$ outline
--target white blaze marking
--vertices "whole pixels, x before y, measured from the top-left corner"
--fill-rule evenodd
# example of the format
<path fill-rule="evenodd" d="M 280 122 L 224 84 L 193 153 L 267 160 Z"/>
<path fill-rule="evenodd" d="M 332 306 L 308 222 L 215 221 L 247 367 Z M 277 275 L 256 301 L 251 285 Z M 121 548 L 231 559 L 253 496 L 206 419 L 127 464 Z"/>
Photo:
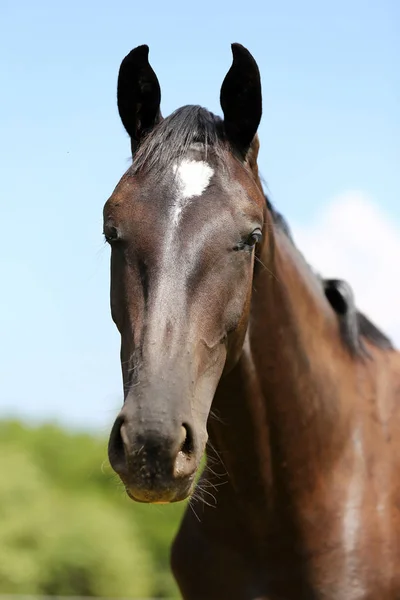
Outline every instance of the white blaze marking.
<path fill-rule="evenodd" d="M 172 220 L 174 227 L 178 224 L 183 210 L 185 206 L 191 198 L 201 195 L 206 190 L 215 171 L 206 162 L 202 161 L 190 160 L 184 159 L 179 165 L 175 164 L 173 167 L 173 172 L 176 177 L 178 186 L 178 195 L 173 207 Z"/>
<path fill-rule="evenodd" d="M 186 302 L 184 280 L 184 271 L 180 268 L 179 261 L 176 255 L 173 242 L 176 234 L 176 229 L 180 221 L 183 210 L 190 202 L 192 198 L 201 196 L 207 188 L 213 175 L 214 171 L 206 161 L 184 159 L 173 166 L 173 173 L 176 187 L 174 200 L 171 208 L 170 219 L 163 243 L 163 266 L 161 270 L 155 301 L 156 309 L 149 327 L 149 335 L 152 342 L 149 350 L 158 356 L 160 349 L 160 344 L 163 338 L 168 320 L 174 320 L 179 313 L 183 314 Z M 179 329 L 175 328 L 175 337 L 171 339 L 169 351 L 173 352 L 174 340 L 179 342 Z"/>

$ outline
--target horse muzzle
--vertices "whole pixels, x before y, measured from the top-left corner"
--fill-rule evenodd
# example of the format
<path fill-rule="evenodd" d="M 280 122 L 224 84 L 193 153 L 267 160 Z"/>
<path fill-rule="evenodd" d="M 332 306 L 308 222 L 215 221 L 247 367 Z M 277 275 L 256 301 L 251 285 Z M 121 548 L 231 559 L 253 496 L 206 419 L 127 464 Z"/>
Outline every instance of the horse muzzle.
<path fill-rule="evenodd" d="M 138 415 L 134 419 L 124 407 L 114 424 L 110 437 L 108 452 L 111 465 L 124 484 L 129 497 L 136 501 L 151 503 L 169 503 L 185 499 L 191 492 L 200 459 L 193 426 L 188 423 L 152 416 L 151 419 Z"/>

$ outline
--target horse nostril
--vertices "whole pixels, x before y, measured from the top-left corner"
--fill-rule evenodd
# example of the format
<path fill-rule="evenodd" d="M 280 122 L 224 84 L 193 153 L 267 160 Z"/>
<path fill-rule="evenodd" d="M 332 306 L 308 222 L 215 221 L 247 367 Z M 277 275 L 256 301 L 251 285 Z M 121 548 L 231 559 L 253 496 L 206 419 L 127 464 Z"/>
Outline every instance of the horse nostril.
<path fill-rule="evenodd" d="M 183 478 L 192 476 L 196 470 L 195 450 L 194 437 L 191 427 L 186 423 L 181 425 L 180 434 L 180 443 L 178 452 L 175 459 L 173 473 L 176 478 Z"/>
<path fill-rule="evenodd" d="M 126 452 L 129 447 L 129 439 L 126 431 L 125 424 L 126 423 L 122 423 L 122 424 L 119 431 L 119 443 L 121 448 L 122 446 L 122 450 L 124 454 L 126 458 Z"/>
<path fill-rule="evenodd" d="M 110 437 L 108 449 L 109 458 L 111 465 L 115 470 L 120 471 L 126 469 L 126 455 L 125 450 L 126 446 L 126 442 L 124 439 L 124 423 L 121 418 L 117 418 L 114 424 Z"/>
<path fill-rule="evenodd" d="M 191 455 L 194 451 L 194 444 L 193 435 L 190 427 L 188 424 L 184 423 L 181 427 L 182 440 L 180 446 L 180 451 L 187 456 Z"/>

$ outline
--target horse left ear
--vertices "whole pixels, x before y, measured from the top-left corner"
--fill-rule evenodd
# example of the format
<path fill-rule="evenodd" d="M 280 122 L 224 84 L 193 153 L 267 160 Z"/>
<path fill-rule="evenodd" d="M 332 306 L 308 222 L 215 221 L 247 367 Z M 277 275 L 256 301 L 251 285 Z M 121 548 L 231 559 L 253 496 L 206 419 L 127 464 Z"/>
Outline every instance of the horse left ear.
<path fill-rule="evenodd" d="M 123 59 L 119 70 L 117 92 L 117 99 L 119 114 L 122 122 L 131 139 L 132 153 L 133 155 L 144 135 L 150 131 L 162 119 L 160 110 L 161 94 L 160 86 L 156 75 L 148 61 L 149 48 L 146 44 L 135 48 Z"/>
<path fill-rule="evenodd" d="M 256 61 L 247 49 L 239 44 L 232 44 L 233 63 L 224 80 L 221 88 L 220 101 L 224 116 L 224 126 L 228 140 L 244 159 L 245 158 L 260 123 L 262 112 L 262 99 L 260 74 Z"/>

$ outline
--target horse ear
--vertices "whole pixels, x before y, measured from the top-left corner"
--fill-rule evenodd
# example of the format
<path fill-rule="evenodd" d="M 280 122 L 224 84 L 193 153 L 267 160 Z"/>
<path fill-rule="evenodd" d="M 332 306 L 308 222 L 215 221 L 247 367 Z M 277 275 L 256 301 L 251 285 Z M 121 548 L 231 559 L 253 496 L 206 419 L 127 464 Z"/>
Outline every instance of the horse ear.
<path fill-rule="evenodd" d="M 260 180 L 258 166 L 258 162 L 257 162 L 260 145 L 258 134 L 256 133 L 250 145 L 245 158 L 253 174 L 253 176 L 257 184 L 263 193 L 263 188 Z"/>
<path fill-rule="evenodd" d="M 162 119 L 160 111 L 161 92 L 159 83 L 156 75 L 148 61 L 149 47 L 145 45 L 141 45 L 132 50 L 123 60 L 119 70 L 117 92 L 118 111 L 122 122 L 131 139 L 132 153 L 134 153 L 143 136 L 151 130 Z"/>
<path fill-rule="evenodd" d="M 220 96 L 220 101 L 224 116 L 224 123 L 226 135 L 230 143 L 240 154 L 244 159 L 249 149 L 252 141 L 257 131 L 262 116 L 262 101 L 260 73 L 256 62 L 250 52 L 240 44 L 234 43 L 232 46 L 233 62 L 222 84 Z"/>

